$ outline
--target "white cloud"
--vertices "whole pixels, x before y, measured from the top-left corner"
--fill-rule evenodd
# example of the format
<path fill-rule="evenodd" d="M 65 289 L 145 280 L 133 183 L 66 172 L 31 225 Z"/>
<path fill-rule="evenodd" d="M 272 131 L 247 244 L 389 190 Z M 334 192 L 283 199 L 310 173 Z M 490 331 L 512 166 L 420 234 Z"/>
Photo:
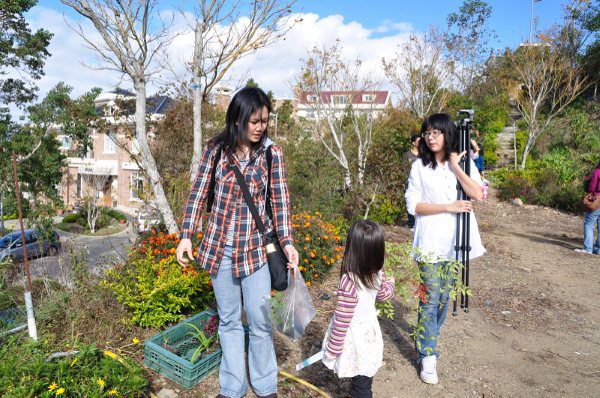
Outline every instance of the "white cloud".
<path fill-rule="evenodd" d="M 302 65 L 301 61 L 314 46 L 329 47 L 339 39 L 343 48 L 343 56 L 350 60 L 357 58 L 363 59 L 363 68 L 381 76 L 381 57 L 391 58 L 398 44 L 406 40 L 412 29 L 410 24 L 403 22 L 383 21 L 380 26 L 374 29 L 369 29 L 354 21 L 346 21 L 342 15 L 334 15 L 323 17 L 313 13 L 293 14 L 293 19 L 300 20 L 287 34 L 285 38 L 238 61 L 227 74 L 225 82 L 233 86 L 237 86 L 244 83 L 246 79 L 252 77 L 266 90 L 272 90 L 277 97 L 292 97 L 291 84 L 295 79 Z M 119 73 L 102 70 L 92 70 L 82 65 L 82 63 L 98 65 L 93 51 L 84 47 L 82 39 L 68 27 L 60 13 L 51 9 L 36 7 L 27 17 L 34 28 L 42 27 L 55 34 L 49 50 L 52 54 L 45 66 L 46 75 L 39 82 L 41 97 L 60 80 L 74 87 L 74 94 L 79 95 L 95 86 L 105 89 L 109 89 L 119 84 L 125 88 L 132 87 L 129 81 L 121 82 Z M 190 59 L 193 49 L 193 34 L 186 26 L 182 17 L 177 15 L 174 28 L 182 32 L 169 47 L 169 57 L 179 77 L 188 79 L 183 63 Z M 167 71 L 161 75 L 162 82 L 153 82 L 148 89 L 149 94 L 156 91 L 161 83 L 175 78 Z M 96 38 L 100 37 L 89 23 L 82 22 L 88 38 Z"/>
<path fill-rule="evenodd" d="M 109 89 L 121 83 L 120 74 L 114 71 L 91 69 L 83 65 L 98 65 L 95 53 L 84 46 L 84 40 L 71 29 L 68 25 L 74 26 L 75 22 L 54 10 L 36 6 L 27 17 L 33 29 L 43 28 L 54 34 L 49 47 L 50 57 L 48 58 L 44 69 L 45 75 L 38 83 L 40 90 L 40 98 L 58 83 L 62 81 L 73 87 L 73 94 L 80 95 L 94 87 L 99 87 L 103 89 Z M 97 40 L 100 36 L 87 21 L 81 21 L 87 38 Z M 127 83 L 123 82 L 121 86 L 131 86 Z"/>

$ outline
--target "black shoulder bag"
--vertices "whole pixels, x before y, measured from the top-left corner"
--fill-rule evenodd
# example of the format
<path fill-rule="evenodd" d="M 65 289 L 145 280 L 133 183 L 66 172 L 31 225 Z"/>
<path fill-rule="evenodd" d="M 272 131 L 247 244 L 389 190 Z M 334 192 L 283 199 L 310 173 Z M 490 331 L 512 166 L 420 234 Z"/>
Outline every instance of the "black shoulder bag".
<path fill-rule="evenodd" d="M 278 291 L 283 291 L 287 289 L 288 285 L 288 277 L 287 266 L 288 260 L 280 245 L 275 229 L 270 233 L 266 234 L 265 226 L 260 216 L 248 189 L 243 175 L 235 164 L 230 164 L 230 167 L 234 172 L 239 185 L 249 209 L 254 219 L 258 229 L 265 239 L 265 247 L 267 254 L 267 259 L 271 280 L 271 288 Z M 269 147 L 266 154 L 267 156 L 268 167 L 267 190 L 270 191 L 270 175 L 271 169 L 269 160 L 271 148 Z M 270 193 L 267 197 L 267 208 L 270 209 Z"/>

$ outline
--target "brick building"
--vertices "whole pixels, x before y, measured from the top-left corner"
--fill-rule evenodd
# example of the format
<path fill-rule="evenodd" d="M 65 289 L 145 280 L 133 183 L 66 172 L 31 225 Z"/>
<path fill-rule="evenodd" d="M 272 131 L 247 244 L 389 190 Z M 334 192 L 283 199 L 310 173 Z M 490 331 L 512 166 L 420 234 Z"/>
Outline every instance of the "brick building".
<path fill-rule="evenodd" d="M 92 180 L 101 181 L 101 188 L 95 189 L 99 205 L 116 208 L 131 213 L 142 206 L 143 202 L 140 198 L 148 194 L 143 172 L 131 156 L 139 153 L 139 145 L 133 135 L 135 128 L 132 114 L 127 114 L 128 123 L 119 123 L 115 117 L 118 112 L 121 117 L 124 112 L 119 109 L 119 104 L 135 99 L 134 93 L 119 89 L 108 92 L 103 92 L 96 99 L 95 104 L 98 113 L 106 123 L 108 127 L 100 130 L 90 126 L 90 131 L 93 145 L 84 157 L 72 157 L 72 144 L 66 136 L 58 134 L 57 138 L 61 143 L 61 151 L 67 154 L 68 167 L 58 190 L 66 206 L 78 205 L 88 188 Z M 147 99 L 147 110 L 150 120 L 156 121 L 161 119 L 173 101 L 169 97 L 159 96 Z M 151 126 L 148 135 L 150 140 L 155 136 Z"/>

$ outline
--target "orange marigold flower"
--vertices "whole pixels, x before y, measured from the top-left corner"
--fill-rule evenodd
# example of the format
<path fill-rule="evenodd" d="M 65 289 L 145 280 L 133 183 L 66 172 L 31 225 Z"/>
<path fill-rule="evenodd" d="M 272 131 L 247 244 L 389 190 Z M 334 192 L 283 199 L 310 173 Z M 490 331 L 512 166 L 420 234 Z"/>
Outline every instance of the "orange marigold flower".
<path fill-rule="evenodd" d="M 200 240 L 203 236 L 203 232 L 199 232 L 197 235 L 197 236 Z"/>
<path fill-rule="evenodd" d="M 315 253 L 311 252 L 310 255 L 311 258 L 315 258 L 316 254 L 315 256 Z"/>
<path fill-rule="evenodd" d="M 307 281 L 306 284 L 309 288 L 311 286 L 311 282 L 309 281 Z"/>
<path fill-rule="evenodd" d="M 322 258 L 323 260 L 327 260 L 327 256 L 325 255 L 323 255 Z"/>

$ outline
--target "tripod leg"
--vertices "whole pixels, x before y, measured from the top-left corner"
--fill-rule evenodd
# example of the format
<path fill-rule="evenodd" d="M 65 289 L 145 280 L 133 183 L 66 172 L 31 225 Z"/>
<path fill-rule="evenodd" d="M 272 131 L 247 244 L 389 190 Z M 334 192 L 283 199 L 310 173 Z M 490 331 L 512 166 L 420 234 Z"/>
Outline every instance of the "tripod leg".
<path fill-rule="evenodd" d="M 466 260 L 464 264 L 465 270 L 465 275 L 464 286 L 467 287 L 469 286 L 469 282 L 470 260 L 470 253 L 471 249 L 470 242 L 470 213 L 467 213 L 466 226 L 466 246 L 465 244 L 466 250 Z M 465 293 L 465 302 L 464 311 L 469 313 L 469 297 Z"/>
<path fill-rule="evenodd" d="M 465 231 L 467 222 L 467 217 L 468 213 L 461 213 L 462 218 L 461 233 L 461 261 L 462 265 L 461 270 L 461 281 L 464 286 L 466 279 L 466 264 L 468 256 L 466 242 L 466 235 Z M 460 303 L 461 308 L 465 308 L 465 299 L 466 299 L 465 295 L 461 293 L 461 305 Z"/>
<path fill-rule="evenodd" d="M 461 223 L 461 213 L 457 214 L 456 228 L 455 251 L 455 258 L 456 262 L 461 261 L 461 243 L 460 239 Z M 456 296 L 453 302 L 453 308 L 452 315 L 455 316 L 457 315 L 457 301 L 460 297 Z M 457 277 L 457 275 L 453 275 L 452 277 Z M 460 194 L 460 186 L 459 188 L 459 196 Z"/>

